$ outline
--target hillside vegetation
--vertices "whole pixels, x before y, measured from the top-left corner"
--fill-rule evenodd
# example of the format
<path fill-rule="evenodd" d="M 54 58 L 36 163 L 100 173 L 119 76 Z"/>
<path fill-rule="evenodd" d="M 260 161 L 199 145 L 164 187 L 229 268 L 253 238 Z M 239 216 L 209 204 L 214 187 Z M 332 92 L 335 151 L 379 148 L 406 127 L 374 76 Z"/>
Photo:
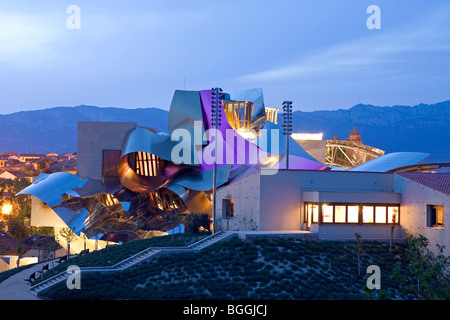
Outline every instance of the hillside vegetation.
<path fill-rule="evenodd" d="M 188 233 L 154 237 L 146 239 L 129 242 L 122 245 L 114 245 L 80 256 L 72 257 L 66 262 L 59 264 L 53 263 L 55 266 L 36 280 L 33 284 L 37 284 L 41 281 L 66 271 L 69 265 L 76 265 L 79 267 L 94 267 L 111 266 L 120 262 L 150 247 L 186 247 L 212 234 L 206 230 L 192 234 Z"/>
<path fill-rule="evenodd" d="M 81 273 L 81 290 L 68 290 L 65 281 L 40 293 L 40 297 L 46 299 L 150 299 L 154 300 L 187 299 L 296 299 L 399 299 L 412 298 L 412 295 L 404 294 L 399 289 L 400 282 L 393 276 L 397 262 L 405 263 L 407 249 L 402 245 L 394 245 L 390 254 L 388 244 L 376 242 L 364 242 L 360 258 L 361 274 L 358 273 L 357 243 L 353 242 L 309 241 L 292 238 L 263 238 L 244 241 L 234 238 L 195 252 L 163 255 L 121 272 L 107 273 Z M 368 290 L 365 285 L 369 275 L 366 271 L 369 265 L 378 265 L 381 271 L 381 290 Z"/>

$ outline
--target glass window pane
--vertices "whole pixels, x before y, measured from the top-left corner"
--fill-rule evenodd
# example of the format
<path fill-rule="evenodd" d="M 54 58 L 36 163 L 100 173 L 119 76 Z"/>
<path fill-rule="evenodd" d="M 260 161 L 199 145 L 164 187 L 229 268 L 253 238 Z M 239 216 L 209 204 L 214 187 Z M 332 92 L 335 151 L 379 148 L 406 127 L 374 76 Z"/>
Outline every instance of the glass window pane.
<path fill-rule="evenodd" d="M 388 223 L 398 223 L 399 219 L 399 209 L 396 205 L 395 207 L 388 207 Z"/>
<path fill-rule="evenodd" d="M 318 205 L 312 205 L 312 209 L 313 217 L 312 222 L 314 223 L 318 223 Z"/>
<path fill-rule="evenodd" d="M 346 221 L 346 206 L 335 206 L 335 222 L 340 223 L 345 223 Z"/>
<path fill-rule="evenodd" d="M 444 207 L 440 206 L 438 207 L 437 208 L 437 216 L 436 218 L 438 227 L 439 226 L 443 226 L 444 224 L 444 217 L 443 208 Z"/>
<path fill-rule="evenodd" d="M 350 223 L 358 223 L 358 217 L 359 207 L 357 206 L 348 206 L 348 218 L 347 222 Z"/>
<path fill-rule="evenodd" d="M 311 204 L 307 204 L 306 211 L 306 222 L 307 220 L 310 224 L 312 221 L 312 206 Z"/>
<path fill-rule="evenodd" d="M 437 224 L 437 208 L 433 206 L 431 208 L 431 226 L 436 226 Z"/>
<path fill-rule="evenodd" d="M 333 221 L 333 206 L 326 205 L 322 205 L 322 222 L 325 223 L 332 223 Z"/>
<path fill-rule="evenodd" d="M 386 207 L 377 206 L 375 209 L 375 222 L 378 223 L 386 223 Z"/>
<path fill-rule="evenodd" d="M 222 218 L 226 219 L 230 219 L 234 217 L 234 199 L 223 199 L 222 202 Z"/>
<path fill-rule="evenodd" d="M 374 221 L 374 207 L 370 206 L 363 206 L 363 212 L 362 210 L 363 218 L 363 223 L 373 223 Z"/>

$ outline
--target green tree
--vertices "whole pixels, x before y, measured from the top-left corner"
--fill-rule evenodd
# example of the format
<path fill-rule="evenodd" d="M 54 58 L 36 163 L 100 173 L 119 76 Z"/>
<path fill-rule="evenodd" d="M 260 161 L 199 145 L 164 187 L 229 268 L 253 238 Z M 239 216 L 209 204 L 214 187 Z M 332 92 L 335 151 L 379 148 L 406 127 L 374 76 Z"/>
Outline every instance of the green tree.
<path fill-rule="evenodd" d="M 210 219 L 207 213 L 191 213 L 186 216 L 185 221 L 185 229 L 186 233 L 189 233 L 194 234 L 199 232 L 201 228 L 210 231 L 211 220 Z"/>
<path fill-rule="evenodd" d="M 0 233 L 5 232 L 6 232 L 6 230 L 7 226 L 6 221 L 2 220 L 0 220 Z"/>
<path fill-rule="evenodd" d="M 18 256 L 17 263 L 17 268 L 18 268 L 20 264 L 20 260 L 23 256 L 23 255 L 26 251 L 26 247 L 22 240 L 17 240 L 16 245 L 16 252 Z"/>
<path fill-rule="evenodd" d="M 30 182 L 24 178 L 19 178 L 17 179 L 0 179 L 0 208 L 7 204 L 12 206 L 12 212 L 7 216 L 5 224 L 12 236 L 17 239 L 22 239 L 30 235 L 32 230 L 30 225 L 31 215 L 31 209 L 30 196 L 26 195 L 17 195 L 17 193 L 29 186 Z"/>
<path fill-rule="evenodd" d="M 24 223 L 22 220 L 16 217 L 10 217 L 12 218 L 8 218 L 7 223 L 8 233 L 14 238 L 18 240 L 21 240 L 29 236 L 29 229 Z"/>
<path fill-rule="evenodd" d="M 409 293 L 413 294 L 419 299 L 431 300 L 440 299 L 450 299 L 450 284 L 449 269 L 450 256 L 443 255 L 444 246 L 436 245 L 438 254 L 436 255 L 428 248 L 429 244 L 429 240 L 424 236 L 420 234 L 415 236 L 404 230 L 408 246 L 407 249 L 407 263 L 404 267 L 401 262 L 397 262 L 394 273 L 394 277 L 398 279 L 401 287 L 405 293 Z"/>
<path fill-rule="evenodd" d="M 392 253 L 393 236 L 395 227 L 396 227 L 397 217 L 397 213 L 395 213 L 392 215 L 392 219 L 390 229 L 390 241 L 389 252 Z"/>
<path fill-rule="evenodd" d="M 363 251 L 363 244 L 361 235 L 359 233 L 355 233 L 355 235 L 357 243 L 357 249 L 356 254 L 357 252 L 358 266 L 358 274 L 361 275 L 361 261 L 360 256 Z"/>
<path fill-rule="evenodd" d="M 20 165 L 21 163 L 21 161 L 17 159 L 10 159 L 9 161 L 9 165 Z"/>
<path fill-rule="evenodd" d="M 48 242 L 46 247 L 44 248 L 42 258 L 43 261 L 46 261 L 51 259 L 52 269 L 54 266 L 55 251 L 59 248 L 59 244 L 55 241 L 51 241 L 49 242 Z"/>
<path fill-rule="evenodd" d="M 50 168 L 51 163 L 52 163 L 51 159 L 41 159 L 36 163 L 37 167 L 37 171 L 40 172 L 44 172 L 49 166 Z"/>
<path fill-rule="evenodd" d="M 40 227 L 32 226 L 31 229 L 31 234 L 35 234 L 36 233 L 43 236 L 50 236 L 54 237 L 55 236 L 54 232 L 54 228 L 52 227 Z"/>
<path fill-rule="evenodd" d="M 175 230 L 174 230 L 176 226 L 180 225 L 184 220 L 184 216 L 176 214 L 174 214 L 170 216 L 170 220 L 172 225 L 172 243 L 174 240 L 174 236 Z"/>
<path fill-rule="evenodd" d="M 66 241 L 67 245 L 68 259 L 70 259 L 70 245 L 77 237 L 76 235 L 70 228 L 66 227 L 60 231 L 59 236 L 60 236 Z"/>
<path fill-rule="evenodd" d="M 41 249 L 44 243 L 43 244 L 43 239 L 41 235 L 37 235 L 34 240 L 34 243 L 35 245 L 38 249 L 38 262 L 42 261 L 41 260 Z"/>

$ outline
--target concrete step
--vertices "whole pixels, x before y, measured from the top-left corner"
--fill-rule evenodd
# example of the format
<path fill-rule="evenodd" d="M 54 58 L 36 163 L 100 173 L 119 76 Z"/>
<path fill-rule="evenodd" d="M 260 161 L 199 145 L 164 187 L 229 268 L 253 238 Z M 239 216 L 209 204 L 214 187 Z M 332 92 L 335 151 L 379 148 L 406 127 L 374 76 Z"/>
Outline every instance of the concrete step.
<path fill-rule="evenodd" d="M 220 241 L 228 237 L 233 235 L 233 233 L 231 232 L 223 232 L 223 231 L 217 233 L 202 241 L 200 241 L 196 244 L 189 248 L 195 250 L 200 250 L 211 245 Z"/>

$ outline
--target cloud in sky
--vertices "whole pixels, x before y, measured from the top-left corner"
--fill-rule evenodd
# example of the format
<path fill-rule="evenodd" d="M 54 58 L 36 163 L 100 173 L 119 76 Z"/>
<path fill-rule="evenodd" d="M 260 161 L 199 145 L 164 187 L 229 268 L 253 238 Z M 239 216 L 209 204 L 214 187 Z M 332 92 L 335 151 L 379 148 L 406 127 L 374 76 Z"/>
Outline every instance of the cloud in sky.
<path fill-rule="evenodd" d="M 404 55 L 415 53 L 426 54 L 430 52 L 437 52 L 450 53 L 450 6 L 430 14 L 421 21 L 411 21 L 404 26 L 372 35 L 331 46 L 325 49 L 301 56 L 298 60 L 272 69 L 241 76 L 239 80 L 244 83 L 258 81 L 262 82 L 294 80 L 313 78 L 358 71 L 382 73 L 386 72 L 390 73 L 394 70 L 386 68 L 386 64 L 391 67 L 391 62 L 397 62 Z"/>
<path fill-rule="evenodd" d="M 52 28 L 48 23 L 48 15 L 41 15 L 37 16 L 30 13 L 10 13 L 0 12 L 0 63 L 6 63 L 16 65 L 20 65 L 27 68 L 42 62 L 54 58 L 55 53 L 52 49 L 61 37 L 61 29 Z"/>
<path fill-rule="evenodd" d="M 39 1 L 0 2 L 0 88 L 0 114 L 54 106 L 88 104 L 103 106 L 168 108 L 175 89 L 199 90 L 216 86 L 231 91 L 253 87 L 263 87 L 266 105 L 277 107 L 279 102 L 287 99 L 300 102 L 304 109 L 347 108 L 358 102 L 389 105 L 398 104 L 431 103 L 448 99 L 449 73 L 450 7 L 446 0 L 424 1 L 412 0 L 406 5 L 397 1 L 376 0 L 381 9 L 382 30 L 366 29 L 366 8 L 373 3 L 367 0 L 323 0 L 319 1 L 273 0 L 262 1 L 252 0 L 133 1 L 123 2 L 77 0 L 76 2 L 43 0 Z M 81 30 L 67 30 L 67 6 L 77 4 L 81 9 Z"/>

